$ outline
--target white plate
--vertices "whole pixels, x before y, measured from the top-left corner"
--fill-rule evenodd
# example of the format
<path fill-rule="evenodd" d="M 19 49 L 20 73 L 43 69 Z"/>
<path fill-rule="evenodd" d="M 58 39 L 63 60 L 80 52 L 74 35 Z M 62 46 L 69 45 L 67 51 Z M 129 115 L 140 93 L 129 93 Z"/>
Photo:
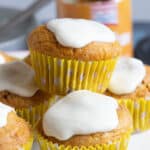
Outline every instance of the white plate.
<path fill-rule="evenodd" d="M 23 51 L 6 51 L 7 54 L 15 57 L 22 58 L 26 57 L 29 53 L 29 51 L 25 50 L 21 50 Z"/>
<path fill-rule="evenodd" d="M 146 131 L 148 132 L 138 133 L 131 136 L 131 140 L 130 141 L 128 150 L 149 150 L 150 148 L 150 131 Z M 29 52 L 27 51 L 16 51 L 12 52 L 6 52 L 9 54 L 13 56 L 20 57 L 18 58 L 23 58 L 29 54 Z M 40 149 L 37 143 L 35 142 L 33 146 L 33 150 L 40 150 Z"/>

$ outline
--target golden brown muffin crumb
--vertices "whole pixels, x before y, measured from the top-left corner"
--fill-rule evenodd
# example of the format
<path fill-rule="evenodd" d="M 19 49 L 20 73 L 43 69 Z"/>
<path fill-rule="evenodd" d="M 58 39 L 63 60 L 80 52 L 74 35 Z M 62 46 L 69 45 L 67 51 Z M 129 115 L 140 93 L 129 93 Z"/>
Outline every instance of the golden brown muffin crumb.
<path fill-rule="evenodd" d="M 22 148 L 22 146 L 28 142 L 32 135 L 31 136 L 31 131 L 29 126 L 28 123 L 26 123 L 23 119 L 18 117 L 15 113 L 16 112 L 10 112 L 8 115 L 7 121 L 7 125 L 4 127 L 0 128 L 0 150 L 18 150 L 18 148 Z"/>
<path fill-rule="evenodd" d="M 51 31 L 47 29 L 45 25 L 43 25 L 36 28 L 36 29 L 32 31 L 30 35 L 29 34 L 28 43 L 29 49 L 38 51 L 44 54 L 55 57 L 62 58 L 74 59 L 87 61 L 90 60 L 101 60 L 108 59 L 116 57 L 120 54 L 121 50 L 121 48 L 118 42 L 111 43 L 97 42 L 93 42 L 82 48 L 77 48 L 79 49 L 69 47 L 65 47 L 58 43 L 54 35 Z"/>
<path fill-rule="evenodd" d="M 48 100 L 50 98 L 50 94 L 44 92 L 40 90 L 38 91 L 31 97 L 26 97 L 20 96 L 16 94 L 14 94 L 8 91 L 0 91 L 0 102 L 4 103 L 4 104 L 8 105 L 17 109 L 31 107 L 29 106 L 34 106 L 38 105 L 43 102 Z M 7 57 L 6 62 L 9 62 L 17 60 L 17 58 L 12 57 L 2 52 L 0 52 L 0 54 L 2 54 L 6 59 Z M 29 65 L 30 65 L 30 55 L 26 57 L 23 61 Z"/>
<path fill-rule="evenodd" d="M 22 108 L 27 108 L 27 107 L 39 105 L 39 104 L 45 102 L 43 101 L 47 101 L 50 97 L 50 95 L 40 90 L 33 95 L 35 96 L 29 97 L 24 97 L 11 93 L 7 91 L 0 91 L 0 102 L 1 102 L 5 104 L 13 107 L 17 109 Z"/>

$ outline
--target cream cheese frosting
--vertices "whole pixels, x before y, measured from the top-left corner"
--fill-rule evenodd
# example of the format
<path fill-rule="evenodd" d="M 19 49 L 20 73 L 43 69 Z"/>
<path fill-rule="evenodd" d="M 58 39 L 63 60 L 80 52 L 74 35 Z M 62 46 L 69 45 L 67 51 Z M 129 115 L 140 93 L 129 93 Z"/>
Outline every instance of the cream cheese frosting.
<path fill-rule="evenodd" d="M 32 68 L 28 65 L 21 61 L 16 61 L 14 62 L 7 63 L 3 64 L 0 64 L 0 91 L 4 91 L 5 90 L 18 95 L 26 97 L 30 97 L 34 95 L 37 92 L 38 88 L 35 83 L 34 80 L 34 72 Z"/>
<path fill-rule="evenodd" d="M 78 19 L 65 18 L 61 19 L 56 19 L 52 20 L 47 23 L 47 28 L 54 33 L 55 36 L 58 42 L 62 45 L 66 47 L 81 48 L 92 42 L 109 42 L 111 43 L 115 41 L 116 40 L 115 35 L 109 28 L 100 23 L 94 21 L 83 19 Z"/>
<path fill-rule="evenodd" d="M 1 128 L 7 125 L 7 119 L 8 113 L 12 112 L 13 111 L 15 110 L 13 108 L 2 103 L 0 103 L 0 128 Z"/>
<path fill-rule="evenodd" d="M 120 95 L 123 94 L 128 94 L 134 92 L 139 85 L 140 85 L 146 74 L 145 66 L 144 65 L 142 61 L 135 58 L 125 57 L 121 57 L 118 61 L 116 65 L 116 67 L 111 78 L 108 89 L 113 93 L 116 94 Z"/>
<path fill-rule="evenodd" d="M 114 129 L 118 126 L 118 119 L 117 110 L 118 106 L 117 101 L 113 98 L 100 94 L 95 93 L 85 90 L 81 90 L 79 91 L 75 91 L 62 98 L 48 109 L 43 118 L 43 128 L 44 132 L 47 136 L 51 136 L 63 141 L 68 139 L 75 135 L 83 135 L 90 134 L 98 132 L 103 132 L 110 131 Z"/>

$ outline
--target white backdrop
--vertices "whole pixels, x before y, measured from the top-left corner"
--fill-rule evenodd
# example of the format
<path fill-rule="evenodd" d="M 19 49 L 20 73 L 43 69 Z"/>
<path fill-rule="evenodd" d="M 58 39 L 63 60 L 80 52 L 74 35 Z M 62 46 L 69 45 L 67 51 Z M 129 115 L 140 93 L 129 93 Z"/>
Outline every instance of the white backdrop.
<path fill-rule="evenodd" d="M 55 2 L 54 4 L 55 0 L 52 1 L 54 2 L 52 2 L 48 5 L 46 6 L 37 13 L 36 14 L 37 22 L 38 20 L 40 24 L 51 18 L 52 18 L 56 17 Z M 0 8 L 1 6 L 6 7 L 10 6 L 11 7 L 19 9 L 18 8 L 21 10 L 24 9 L 34 2 L 36 0 L 0 0 Z"/>

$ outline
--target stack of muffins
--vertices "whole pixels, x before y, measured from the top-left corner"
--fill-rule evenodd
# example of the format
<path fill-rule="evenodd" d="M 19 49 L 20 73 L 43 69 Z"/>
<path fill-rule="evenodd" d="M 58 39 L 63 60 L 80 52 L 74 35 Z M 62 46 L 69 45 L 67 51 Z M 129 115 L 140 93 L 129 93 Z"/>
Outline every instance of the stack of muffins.
<path fill-rule="evenodd" d="M 110 29 L 103 25 L 93 21 L 81 19 L 64 19 L 57 19 L 49 21 L 46 25 L 39 26 L 28 36 L 28 46 L 30 50 L 30 56 L 23 61 L 12 59 L 13 62 L 6 63 L 0 65 L 0 80 L 3 86 L 0 86 L 0 103 L 0 112 L 4 114 L 2 121 L 0 119 L 0 150 L 17 150 L 21 148 L 24 150 L 30 150 L 33 141 L 31 128 L 36 131 L 36 137 L 40 145 L 41 150 L 86 150 L 90 149 L 109 150 L 127 150 L 129 138 L 132 131 L 142 131 L 150 128 L 150 102 L 147 100 L 150 99 L 150 80 L 149 78 L 150 70 L 148 66 L 145 67 L 141 61 L 133 58 L 120 57 L 121 52 L 121 48 L 115 37 L 114 33 Z M 17 116 L 13 108 L 14 107 L 18 115 L 26 120 L 27 122 Z M 11 134 L 11 128 L 14 128 L 14 132 Z M 6 143 L 10 144 L 7 149 Z M 9 138 L 8 143 L 6 138 Z M 26 123 L 29 122 L 30 126 Z"/>
<path fill-rule="evenodd" d="M 29 50 L 30 48 L 32 66 L 35 71 L 35 77 L 38 87 L 42 90 L 53 95 L 59 95 L 53 105 L 49 106 L 48 110 L 44 114 L 37 127 L 37 138 L 40 144 L 41 149 L 59 149 L 63 150 L 68 149 L 86 149 L 115 150 L 123 150 L 127 149 L 128 141 L 132 126 L 132 119 L 128 110 L 124 105 L 118 104 L 116 100 L 103 94 L 108 87 L 116 63 L 121 52 L 120 44 L 116 41 L 114 33 L 107 27 L 99 23 L 92 21 L 80 19 L 57 19 L 49 22 L 48 23 L 37 28 L 29 35 L 28 42 Z"/>

